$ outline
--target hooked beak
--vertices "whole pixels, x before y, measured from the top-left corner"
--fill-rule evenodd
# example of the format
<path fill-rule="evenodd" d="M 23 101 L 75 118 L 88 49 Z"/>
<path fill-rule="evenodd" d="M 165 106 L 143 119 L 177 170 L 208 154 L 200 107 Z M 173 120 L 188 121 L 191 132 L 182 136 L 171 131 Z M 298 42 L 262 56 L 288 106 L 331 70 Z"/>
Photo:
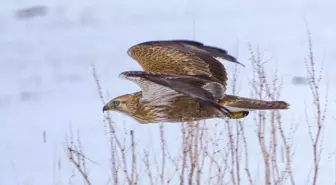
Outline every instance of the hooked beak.
<path fill-rule="evenodd" d="M 111 110 L 111 106 L 108 104 L 107 104 L 103 107 L 102 111 L 104 112 L 110 110 Z"/>

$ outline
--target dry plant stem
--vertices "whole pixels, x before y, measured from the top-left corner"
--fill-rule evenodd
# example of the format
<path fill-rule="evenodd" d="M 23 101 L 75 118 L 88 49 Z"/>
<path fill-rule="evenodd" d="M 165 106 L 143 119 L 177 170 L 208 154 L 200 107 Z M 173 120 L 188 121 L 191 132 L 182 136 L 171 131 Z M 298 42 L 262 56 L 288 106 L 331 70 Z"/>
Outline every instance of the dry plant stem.
<path fill-rule="evenodd" d="M 259 111 L 258 114 L 257 118 L 258 132 L 258 137 L 259 143 L 263 156 L 264 160 L 265 172 L 265 184 L 270 185 L 271 183 L 271 169 L 269 159 L 269 154 L 266 147 L 264 134 L 265 130 L 265 117 L 264 112 Z M 258 76 L 257 78 L 262 80 L 266 77 L 262 76 L 264 75 L 262 71 L 262 66 L 260 57 L 259 50 L 257 52 L 257 56 L 255 56 L 250 45 L 251 60 L 254 72 L 256 72 Z M 252 80 L 252 86 L 254 90 L 254 93 L 260 97 L 257 98 L 262 99 L 263 95 L 264 83 L 261 82 L 261 83 L 256 80 L 254 75 L 254 77 Z"/>
<path fill-rule="evenodd" d="M 180 179 L 180 184 L 184 184 L 185 180 L 185 175 L 187 175 L 187 184 L 201 184 L 201 181 L 202 167 L 200 163 L 200 159 L 201 155 L 200 150 L 204 148 L 202 148 L 202 143 L 201 139 L 203 136 L 203 132 L 201 128 L 200 127 L 201 124 L 198 122 L 189 122 L 186 124 L 181 125 L 183 151 L 182 154 L 182 159 Z M 186 172 L 188 171 L 189 173 Z"/>
<path fill-rule="evenodd" d="M 123 172 L 128 182 L 128 184 L 133 184 L 137 182 L 137 175 L 138 177 L 136 170 L 136 160 L 135 155 L 133 152 L 135 152 L 135 145 L 131 146 L 132 148 L 133 157 L 132 170 L 131 174 L 129 174 L 128 167 L 127 168 L 126 153 L 125 146 L 122 146 L 122 145 L 118 137 L 117 137 L 115 128 L 114 123 L 111 118 L 109 114 L 107 112 L 106 118 L 109 127 L 111 138 L 111 152 L 112 166 L 112 170 L 115 184 L 116 183 L 118 182 L 118 169 L 115 161 L 116 157 L 117 149 L 121 154 L 121 159 L 123 166 Z M 100 84 L 95 69 L 95 68 L 92 64 L 93 75 L 95 79 L 99 96 L 100 97 L 103 104 L 105 104 L 105 102 L 102 93 Z"/>
<path fill-rule="evenodd" d="M 217 184 L 223 184 L 224 178 L 227 172 L 229 166 L 228 164 L 228 160 L 230 152 L 228 150 L 225 154 L 219 153 L 222 154 L 224 160 L 223 163 L 220 163 L 216 161 L 218 171 L 218 175 Z M 224 162 L 224 169 L 222 170 L 223 167 L 222 166 Z"/>
<path fill-rule="evenodd" d="M 111 158 L 111 166 L 112 176 L 115 184 L 117 184 L 119 183 L 118 176 L 118 171 L 116 161 L 116 150 L 115 142 L 117 142 L 119 147 L 121 145 L 117 137 L 116 136 L 115 131 L 112 120 L 108 112 L 105 118 L 107 119 L 105 119 L 108 123 L 110 131 L 110 136 Z M 92 72 L 97 88 L 97 91 L 103 105 L 105 104 L 105 103 L 102 91 L 101 85 L 100 85 L 98 76 L 96 72 L 95 67 L 93 64 L 91 64 Z"/>
<path fill-rule="evenodd" d="M 215 163 L 213 158 L 211 156 L 210 157 L 208 151 L 209 149 L 207 148 L 210 148 L 206 145 L 205 144 L 203 151 L 204 158 L 209 158 L 210 161 L 209 162 L 208 170 L 209 174 L 209 178 L 208 179 L 207 184 L 211 184 L 212 180 L 213 180 L 212 171 L 214 163 Z M 206 143 L 210 143 L 210 139 L 206 141 L 208 142 Z"/>
<path fill-rule="evenodd" d="M 278 163 L 277 158 L 278 150 L 277 152 L 278 142 L 278 131 L 276 119 L 276 111 L 271 111 L 271 134 L 270 139 L 271 141 L 269 147 L 271 148 L 268 150 L 272 152 L 271 162 L 272 164 L 273 182 L 275 184 L 279 184 L 281 180 Z M 265 89 L 267 93 L 267 94 L 272 97 L 268 97 L 273 100 L 279 99 L 278 98 L 280 94 L 278 88 L 277 83 L 278 75 L 277 77 L 277 72 L 276 70 L 274 77 L 272 85 L 273 85 L 272 92 L 271 89 L 270 90 L 269 86 L 265 85 Z M 264 82 L 267 84 L 269 83 L 265 78 Z"/>
<path fill-rule="evenodd" d="M 166 150 L 165 152 L 166 146 L 164 134 L 164 128 L 163 124 L 160 124 L 160 135 L 161 143 L 162 159 L 162 164 L 160 177 L 161 179 L 161 184 L 164 184 L 165 178 L 164 179 L 165 175 L 165 171 L 166 157 Z"/>
<path fill-rule="evenodd" d="M 126 177 L 129 184 L 130 185 L 134 184 L 132 182 L 132 180 L 129 174 L 127 166 L 126 155 L 126 151 L 124 147 L 121 147 L 121 154 L 123 165 L 123 170 L 124 174 Z"/>
<path fill-rule="evenodd" d="M 189 170 L 190 170 L 189 177 L 189 185 L 192 185 L 193 183 L 193 177 L 195 166 L 193 155 L 193 140 L 195 136 L 193 131 L 193 127 L 192 123 L 190 124 L 188 124 L 188 152 L 189 156 L 188 154 L 189 160 L 190 166 L 191 166 Z"/>
<path fill-rule="evenodd" d="M 245 134 L 243 131 L 243 127 L 244 127 L 241 121 L 239 120 L 237 120 L 235 126 L 236 124 L 236 130 L 235 128 L 236 135 L 235 152 L 234 150 L 235 159 L 236 177 L 237 183 L 238 185 L 241 184 L 241 172 L 240 174 L 241 166 L 241 154 L 242 152 L 240 148 L 240 145 L 245 146 L 245 170 L 246 174 L 248 177 L 250 184 L 253 184 L 250 172 L 248 168 L 248 163 L 247 146 Z M 235 95 L 237 94 L 237 84 L 239 73 L 238 68 L 239 67 L 235 65 L 234 67 L 232 79 L 232 94 Z M 243 141 L 242 143 L 239 141 Z"/>
<path fill-rule="evenodd" d="M 234 158 L 235 154 L 235 149 L 233 137 L 232 131 L 232 127 L 230 122 L 228 120 L 226 124 L 227 125 L 228 137 L 230 146 L 229 149 L 230 147 L 231 157 L 231 169 L 230 171 L 232 184 L 234 185 L 238 184 L 236 183 L 235 172 L 235 156 Z"/>
<path fill-rule="evenodd" d="M 313 180 L 312 184 L 315 185 L 317 184 L 317 181 L 319 172 L 320 158 L 322 151 L 321 140 L 320 142 L 322 131 L 323 133 L 323 127 L 326 113 L 327 101 L 327 96 L 326 99 L 324 110 L 322 110 L 319 90 L 320 86 L 320 82 L 322 78 L 321 73 L 317 76 L 315 66 L 316 60 L 315 62 L 312 44 L 310 31 L 307 25 L 308 46 L 309 48 L 308 60 L 305 60 L 306 66 L 309 82 L 308 82 L 311 92 L 313 96 L 313 103 L 316 113 L 316 117 L 315 117 L 317 128 L 317 130 L 314 138 L 311 129 L 311 124 L 310 126 L 307 120 L 307 122 L 309 126 L 309 135 L 310 135 L 313 146 L 314 169 L 313 174 Z"/>
<path fill-rule="evenodd" d="M 175 167 L 174 171 L 175 169 L 174 174 L 173 172 L 169 178 L 167 178 L 167 185 L 170 184 L 173 179 L 176 173 L 177 174 L 180 176 L 181 175 L 179 171 L 180 169 L 179 163 L 181 158 L 181 155 L 177 155 L 174 159 L 169 152 L 168 150 L 167 152 L 167 156 L 170 161 L 174 166 Z M 183 150 L 183 148 L 177 153 L 181 154 Z"/>
<path fill-rule="evenodd" d="M 212 168 L 215 166 L 216 170 L 217 168 L 216 175 L 217 179 L 215 184 L 222 184 L 222 182 L 226 173 L 228 166 L 227 162 L 229 154 L 229 150 L 225 150 L 226 152 L 224 156 L 223 154 L 223 163 L 218 162 L 215 157 L 215 155 L 218 153 L 216 152 L 211 153 L 207 151 L 204 151 L 206 156 L 208 157 L 210 161 L 209 170 L 210 174 L 212 172 Z M 209 184 L 214 184 L 212 183 L 211 182 L 212 178 L 213 177 L 209 178 L 208 183 Z M 213 143 L 217 141 L 212 141 L 212 144 L 215 145 L 215 143 Z M 224 168 L 223 166 L 224 164 Z"/>
<path fill-rule="evenodd" d="M 217 182 L 222 184 L 224 180 L 224 178 L 227 172 L 229 166 L 228 163 L 229 152 L 228 150 L 225 154 L 221 153 L 219 153 L 223 156 L 221 157 L 225 160 L 221 163 L 220 162 L 220 166 L 218 166 L 219 169 L 223 168 L 222 167 L 223 164 L 225 166 L 223 170 L 219 171 L 219 179 L 218 179 L 219 181 Z"/>
<path fill-rule="evenodd" d="M 68 147 L 68 156 L 69 160 L 73 163 L 84 179 L 86 184 L 89 185 L 91 185 L 91 183 L 89 179 L 88 180 L 88 175 L 86 174 L 85 169 L 82 168 L 79 162 L 75 161 L 73 154 L 73 149 L 70 147 Z"/>
<path fill-rule="evenodd" d="M 194 129 L 196 129 L 196 137 L 194 137 L 194 152 L 193 161 L 193 165 L 192 165 L 196 171 L 195 176 L 196 174 L 196 184 L 199 185 L 200 185 L 200 181 L 201 179 L 200 175 L 199 156 L 200 158 L 199 149 L 199 141 L 201 140 L 200 135 L 201 135 L 200 124 L 199 122 L 196 122 Z"/>
<path fill-rule="evenodd" d="M 236 145 L 235 149 L 236 161 L 236 170 L 237 180 L 237 184 L 240 185 L 240 179 L 241 181 L 240 176 L 240 155 L 239 151 L 240 152 L 239 148 L 240 142 L 239 144 L 240 138 L 240 133 L 239 126 L 240 125 L 236 124 Z"/>
<path fill-rule="evenodd" d="M 258 136 L 259 142 L 262 152 L 264 158 L 265 172 L 265 183 L 268 185 L 272 184 L 271 183 L 271 169 L 269 161 L 269 154 L 267 151 L 265 142 L 264 131 L 265 116 L 264 114 L 260 112 L 258 115 L 258 121 L 259 125 L 258 130 Z"/>
<path fill-rule="evenodd" d="M 132 155 L 132 184 L 135 184 L 133 185 L 137 184 L 137 166 L 136 153 L 136 149 L 134 139 L 134 134 L 133 130 L 130 131 L 131 139 Z"/>
<path fill-rule="evenodd" d="M 288 141 L 283 130 L 281 120 L 281 115 L 279 111 L 272 111 L 270 115 L 271 128 L 270 137 L 269 150 L 267 150 L 265 142 L 266 141 L 264 136 L 265 132 L 266 120 L 265 113 L 259 112 L 257 121 L 258 125 L 258 134 L 259 142 L 264 157 L 265 169 L 265 178 L 266 184 L 271 184 L 271 178 L 274 184 L 281 184 L 285 183 L 284 181 L 288 175 L 290 179 L 291 184 L 295 184 L 291 168 L 291 160 L 292 156 L 291 149 L 291 145 Z M 267 61 L 263 63 L 261 61 L 260 54 L 258 50 L 256 56 L 250 47 L 251 59 L 253 68 L 255 73 L 253 76 L 252 86 L 254 91 L 254 94 L 260 96 L 257 98 L 263 99 L 263 93 L 265 92 L 267 98 L 275 100 L 280 96 L 280 88 L 277 84 L 278 77 L 279 76 L 275 75 L 272 82 L 267 81 L 264 65 Z M 286 173 L 281 173 L 279 168 L 277 158 L 276 158 L 278 153 L 277 149 L 278 145 L 278 133 L 280 136 L 281 141 L 285 148 L 286 154 L 286 165 L 285 169 Z M 273 85 L 272 89 L 269 84 Z M 277 74 L 277 71 L 274 73 Z"/>
<path fill-rule="evenodd" d="M 114 127 L 114 124 L 109 114 L 107 112 L 106 119 L 107 121 L 109 126 L 111 138 L 111 146 L 112 164 L 112 169 L 114 180 L 114 181 L 118 181 L 118 174 L 117 176 L 118 171 L 115 161 L 114 161 L 116 153 L 116 149 L 118 148 L 118 149 L 121 153 L 123 165 L 124 167 L 123 171 L 126 177 L 129 184 L 132 184 L 131 178 L 128 172 L 127 168 L 126 157 L 125 149 L 126 148 L 122 147 L 121 143 L 118 138 L 116 134 L 116 131 Z M 92 65 L 92 70 L 95 81 L 97 86 L 97 90 L 100 98 L 103 104 L 105 104 L 105 103 L 102 92 L 100 82 L 99 84 L 99 79 L 96 73 L 96 71 L 94 65 Z M 116 143 L 117 148 L 116 148 L 114 143 Z"/>
<path fill-rule="evenodd" d="M 229 143 L 230 152 L 231 154 L 231 168 L 230 172 L 231 176 L 231 180 L 233 185 L 237 185 L 236 179 L 237 177 L 238 185 L 239 185 L 239 172 L 238 170 L 236 175 L 235 170 L 237 170 L 237 166 L 239 166 L 239 162 L 236 157 L 237 157 L 237 150 L 236 150 L 238 146 L 236 145 L 233 137 L 233 129 L 230 120 L 226 120 L 227 131 Z M 235 68 L 233 76 L 233 84 L 232 89 L 233 87 L 233 94 L 235 94 L 236 87 L 237 73 L 237 68 Z M 236 138 L 237 143 L 239 139 L 240 138 Z M 238 135 L 239 130 L 236 130 L 236 131 Z M 239 167 L 238 168 L 239 170 Z"/>
<path fill-rule="evenodd" d="M 277 151 L 278 143 L 278 132 L 281 131 L 279 127 L 277 127 L 279 121 L 281 126 L 281 116 L 278 111 L 272 111 L 271 114 L 272 137 L 272 143 L 271 148 L 273 148 L 272 155 L 272 165 L 274 176 L 273 174 L 274 180 L 273 180 L 275 184 L 282 184 L 279 182 L 283 182 L 284 177 L 285 176 L 281 177 L 277 159 L 278 149 Z M 278 71 L 276 70 L 274 74 L 275 74 L 272 81 L 272 87 L 273 85 L 272 91 L 266 85 L 266 90 L 268 94 L 272 94 L 272 97 L 269 97 L 274 100 L 278 99 L 280 96 L 280 92 L 281 86 L 277 86 L 278 76 Z M 265 80 L 266 84 L 267 83 L 269 82 Z M 278 116 L 276 115 L 279 114 Z"/>
<path fill-rule="evenodd" d="M 245 172 L 248 178 L 249 184 L 252 185 L 253 185 L 253 182 L 251 174 L 249 168 L 248 152 L 247 143 L 244 130 L 244 127 L 241 121 L 239 121 L 240 131 L 242 133 L 242 137 L 244 146 L 245 162 Z"/>
<path fill-rule="evenodd" d="M 181 170 L 180 181 L 180 185 L 183 185 L 184 183 L 185 168 L 187 167 L 187 159 L 188 147 L 187 138 L 188 140 L 187 136 L 188 137 L 186 133 L 186 129 L 185 127 L 187 126 L 181 125 L 182 139 L 183 150 L 182 159 L 181 169 L 182 171 Z"/>
<path fill-rule="evenodd" d="M 275 118 L 274 111 L 272 111 L 271 116 L 271 139 L 269 152 L 270 150 L 272 153 L 271 159 L 272 167 L 273 180 L 273 184 L 279 184 L 279 171 L 277 163 L 277 138 L 276 131 Z"/>
<path fill-rule="evenodd" d="M 149 162 L 149 155 L 147 151 L 144 151 L 144 156 L 143 161 L 146 168 L 148 177 L 150 182 L 150 185 L 154 185 L 152 172 L 151 170 L 151 166 Z"/>
<path fill-rule="evenodd" d="M 294 185 L 295 185 L 295 182 L 292 171 L 292 161 L 291 146 L 288 142 L 285 136 L 282 126 L 281 119 L 281 115 L 279 111 L 277 111 L 277 118 L 276 118 L 278 125 L 278 127 L 283 144 L 285 146 L 285 150 L 286 166 L 286 170 L 287 174 L 284 174 L 284 176 L 288 174 L 290 179 L 291 184 Z M 286 177 L 282 177 L 279 183 L 282 184 L 283 184 L 284 178 Z"/>
<path fill-rule="evenodd" d="M 114 151 L 116 151 L 116 146 L 115 148 L 114 140 L 112 139 L 110 139 L 111 153 L 111 168 L 113 180 L 115 184 L 118 184 L 118 171 L 116 167 L 117 166 L 116 161 L 116 156 Z"/>
<path fill-rule="evenodd" d="M 199 146 L 199 155 L 202 155 L 202 157 L 200 161 L 198 161 L 197 172 L 197 184 L 200 185 L 201 183 L 202 172 L 204 167 L 205 161 L 206 156 L 205 156 L 203 151 L 204 149 L 204 140 L 206 139 L 205 136 L 204 132 L 207 130 L 204 128 L 204 122 L 206 121 L 203 121 L 202 125 L 201 123 L 199 124 L 203 127 L 201 127 L 201 132 L 199 140 L 200 141 Z"/>
<path fill-rule="evenodd" d="M 200 185 L 201 183 L 202 172 L 204 167 L 205 161 L 206 156 L 205 155 L 203 151 L 204 149 L 204 142 L 206 139 L 206 133 L 207 129 L 205 127 L 205 121 L 202 122 L 204 123 L 199 123 L 201 128 L 200 129 L 200 136 L 198 140 L 200 141 L 199 145 L 199 155 L 201 155 L 200 153 L 202 153 L 202 158 L 201 161 L 198 161 L 197 172 L 197 184 Z"/>

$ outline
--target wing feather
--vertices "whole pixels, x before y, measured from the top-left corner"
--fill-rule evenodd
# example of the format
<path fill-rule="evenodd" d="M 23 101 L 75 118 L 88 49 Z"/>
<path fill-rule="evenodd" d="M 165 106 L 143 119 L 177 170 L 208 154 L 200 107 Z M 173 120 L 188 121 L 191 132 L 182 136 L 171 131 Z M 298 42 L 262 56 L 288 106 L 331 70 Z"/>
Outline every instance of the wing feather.
<path fill-rule="evenodd" d="M 120 74 L 120 76 L 133 81 L 133 82 L 143 84 L 147 84 L 150 82 L 173 90 L 186 96 L 189 96 L 203 103 L 216 108 L 226 115 L 232 115 L 230 111 L 226 108 L 218 104 L 217 102 L 219 98 L 214 96 L 215 94 L 208 90 L 212 87 L 211 91 L 218 88 L 221 86 L 212 85 L 208 85 L 215 82 L 210 81 L 210 82 L 205 79 L 189 76 L 185 76 L 170 74 L 160 74 L 138 71 L 128 71 Z M 149 94 L 153 95 L 156 93 L 147 93 L 153 90 L 146 89 L 144 85 L 139 85 L 144 89 L 142 89 L 145 94 Z M 137 78 L 139 80 L 133 80 Z M 160 96 L 163 97 L 163 95 Z"/>
<path fill-rule="evenodd" d="M 148 72 L 165 73 L 184 75 L 188 75 L 205 76 L 211 78 L 212 80 L 220 83 L 226 87 L 227 83 L 227 73 L 223 64 L 215 58 L 221 58 L 235 63 L 239 63 L 236 58 L 228 54 L 226 50 L 210 46 L 207 46 L 200 42 L 185 40 L 168 40 L 166 41 L 154 41 L 144 42 L 131 47 L 128 51 L 128 55 L 137 61 L 144 70 Z"/>
<path fill-rule="evenodd" d="M 181 96 L 181 94 L 171 89 L 166 87 L 141 78 L 142 77 L 128 75 L 122 72 L 119 76 L 120 78 L 129 80 L 137 84 L 142 90 L 142 99 L 140 100 L 151 102 L 154 104 L 159 105 L 166 105 L 170 103 L 173 99 L 179 96 Z"/>

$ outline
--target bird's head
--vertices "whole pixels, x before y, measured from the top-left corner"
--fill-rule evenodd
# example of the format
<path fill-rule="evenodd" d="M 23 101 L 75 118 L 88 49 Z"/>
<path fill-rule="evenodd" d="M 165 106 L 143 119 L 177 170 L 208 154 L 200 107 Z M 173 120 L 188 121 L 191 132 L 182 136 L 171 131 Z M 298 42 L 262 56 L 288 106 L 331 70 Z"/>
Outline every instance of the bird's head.
<path fill-rule="evenodd" d="M 134 94 L 127 94 L 120 96 L 117 97 L 111 100 L 105 105 L 104 106 L 102 110 L 104 111 L 102 112 L 109 111 L 116 111 L 124 113 L 130 114 L 134 111 L 136 104 L 137 98 L 136 93 Z"/>

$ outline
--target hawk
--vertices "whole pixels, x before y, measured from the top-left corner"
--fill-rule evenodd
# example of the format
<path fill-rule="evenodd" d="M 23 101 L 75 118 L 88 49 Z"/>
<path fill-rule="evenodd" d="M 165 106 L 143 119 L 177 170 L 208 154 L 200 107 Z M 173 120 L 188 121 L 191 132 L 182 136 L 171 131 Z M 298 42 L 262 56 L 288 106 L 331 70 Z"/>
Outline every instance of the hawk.
<path fill-rule="evenodd" d="M 103 112 L 109 110 L 121 112 L 135 119 L 142 124 L 164 122 L 182 122 L 203 120 L 213 118 L 223 118 L 240 119 L 246 117 L 251 110 L 284 109 L 289 109 L 289 104 L 283 101 L 268 101 L 252 99 L 236 96 L 226 94 L 227 84 L 227 73 L 224 65 L 216 59 L 219 58 L 244 66 L 225 50 L 220 48 L 205 45 L 200 42 L 188 40 L 165 40 L 161 41 L 150 41 L 141 43 L 133 46 L 128 49 L 127 54 L 140 64 L 144 71 L 127 71 L 120 74 L 119 77 L 136 83 L 141 89 L 141 91 L 116 97 L 107 103 L 103 108 Z"/>

